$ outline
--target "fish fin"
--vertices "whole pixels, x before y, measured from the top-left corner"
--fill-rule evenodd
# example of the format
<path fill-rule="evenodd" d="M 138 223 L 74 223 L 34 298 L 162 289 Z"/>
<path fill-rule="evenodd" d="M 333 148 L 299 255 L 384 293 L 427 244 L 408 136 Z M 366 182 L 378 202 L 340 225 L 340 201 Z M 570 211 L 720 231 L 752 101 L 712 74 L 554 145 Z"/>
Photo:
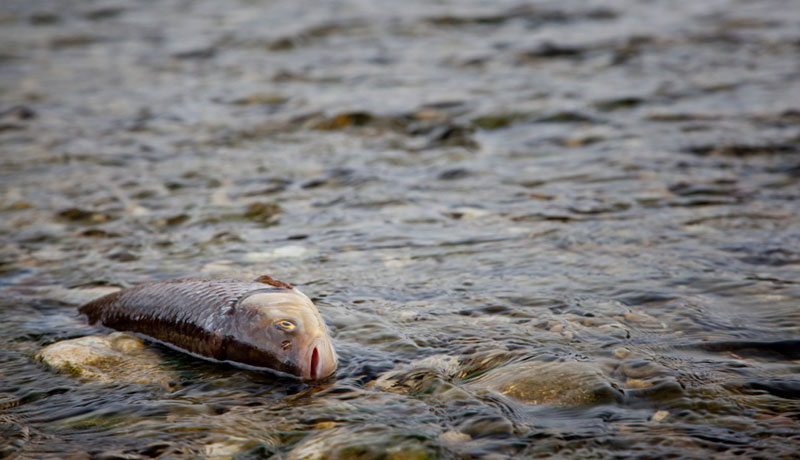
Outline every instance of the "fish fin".
<path fill-rule="evenodd" d="M 293 286 L 289 284 L 275 279 L 267 275 L 261 275 L 253 281 L 262 283 L 276 287 L 289 289 L 293 289 Z"/>
<path fill-rule="evenodd" d="M 78 308 L 78 312 L 87 316 L 90 324 L 94 324 L 99 320 L 101 320 L 103 314 L 108 307 L 119 295 L 122 291 L 115 292 L 89 302 Z"/>

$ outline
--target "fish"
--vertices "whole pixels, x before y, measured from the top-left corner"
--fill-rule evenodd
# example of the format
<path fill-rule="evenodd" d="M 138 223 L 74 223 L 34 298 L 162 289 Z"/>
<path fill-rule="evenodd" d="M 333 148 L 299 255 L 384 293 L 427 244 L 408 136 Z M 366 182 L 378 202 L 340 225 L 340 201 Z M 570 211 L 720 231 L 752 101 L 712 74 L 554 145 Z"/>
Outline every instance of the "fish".
<path fill-rule="evenodd" d="M 305 380 L 319 380 L 331 375 L 336 369 L 338 361 L 327 327 L 314 303 L 295 287 L 265 275 L 250 281 L 231 279 L 184 278 L 148 283 L 121 290 L 89 302 L 78 308 L 79 312 L 87 316 L 90 324 L 100 323 L 108 328 L 136 333 L 196 356 L 213 361 L 231 363 L 286 374 Z"/>

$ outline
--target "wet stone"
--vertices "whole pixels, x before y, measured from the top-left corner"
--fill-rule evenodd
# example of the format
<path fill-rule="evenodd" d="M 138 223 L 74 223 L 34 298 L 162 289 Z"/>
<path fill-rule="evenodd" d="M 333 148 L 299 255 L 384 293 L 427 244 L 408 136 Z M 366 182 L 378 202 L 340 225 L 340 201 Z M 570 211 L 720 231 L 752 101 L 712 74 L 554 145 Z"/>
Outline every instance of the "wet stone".
<path fill-rule="evenodd" d="M 32 207 L 30 203 L 23 201 L 17 201 L 13 203 L 12 203 L 4 209 L 2 210 L 5 211 L 16 211 L 28 209 Z"/>
<path fill-rule="evenodd" d="M 97 223 L 102 223 L 110 220 L 110 216 L 100 212 L 89 211 L 77 208 L 70 208 L 59 212 L 58 216 L 63 219 L 74 222 L 86 224 Z"/>
<path fill-rule="evenodd" d="M 471 127 L 456 125 L 447 125 L 438 128 L 432 131 L 428 139 L 427 148 L 448 147 L 463 147 L 469 149 L 475 149 L 479 148 L 479 144 L 472 137 L 474 129 Z"/>
<path fill-rule="evenodd" d="M 472 388 L 491 390 L 526 404 L 545 405 L 560 407 L 568 407 L 619 402 L 623 395 L 598 369 L 596 365 L 584 362 L 533 362 L 529 361 L 496 368 L 468 385 Z"/>
<path fill-rule="evenodd" d="M 605 100 L 596 102 L 595 106 L 598 110 L 607 112 L 619 110 L 623 110 L 635 108 L 645 102 L 643 99 L 636 97 L 627 97 L 623 98 Z"/>
<path fill-rule="evenodd" d="M 117 251 L 107 255 L 108 259 L 120 262 L 132 262 L 138 260 L 139 258 L 138 256 L 130 252 L 126 251 Z"/>
<path fill-rule="evenodd" d="M 305 439 L 288 452 L 287 459 L 292 460 L 354 459 L 369 460 L 373 459 L 412 460 L 423 460 L 432 458 L 431 452 L 417 440 L 371 433 L 370 432 L 356 433 L 344 427 L 321 431 Z"/>
<path fill-rule="evenodd" d="M 664 410 L 659 410 L 654 413 L 651 418 L 653 421 L 660 422 L 669 416 L 669 412 Z"/>
<path fill-rule="evenodd" d="M 371 113 L 363 112 L 352 112 L 348 113 L 341 113 L 336 115 L 329 119 L 320 122 L 315 125 L 314 128 L 320 130 L 338 130 L 353 126 L 357 127 L 364 126 L 371 122 L 374 118 Z"/>
<path fill-rule="evenodd" d="M 172 57 L 180 60 L 205 59 L 211 59 L 216 55 L 217 51 L 214 47 L 202 47 L 200 48 L 190 49 L 173 52 Z"/>
<path fill-rule="evenodd" d="M 108 6 L 106 7 L 102 7 L 90 10 L 85 13 L 84 16 L 87 20 L 94 21 L 99 21 L 114 18 L 121 14 L 126 10 L 120 6 Z"/>
<path fill-rule="evenodd" d="M 263 203 L 259 202 L 248 205 L 243 216 L 249 220 L 267 225 L 272 225 L 278 222 L 281 210 L 279 205 L 274 203 Z"/>
<path fill-rule="evenodd" d="M 529 114 L 513 112 L 515 113 L 509 113 L 489 114 L 474 118 L 470 121 L 473 125 L 481 129 L 489 130 L 493 130 L 505 128 L 517 122 L 521 122 L 530 117 Z"/>
<path fill-rule="evenodd" d="M 39 26 L 57 24 L 61 19 L 59 15 L 55 13 L 42 11 L 33 13 L 29 18 L 29 22 L 33 25 Z"/>
<path fill-rule="evenodd" d="M 180 214 L 175 216 L 170 217 L 165 220 L 165 224 L 169 226 L 175 226 L 184 223 L 190 219 L 189 215 L 184 214 Z"/>
<path fill-rule="evenodd" d="M 519 54 L 518 58 L 520 62 L 524 62 L 528 60 L 537 59 L 562 58 L 575 58 L 580 57 L 585 51 L 579 48 L 564 45 L 560 45 L 550 42 L 545 42 L 537 48 Z"/>
<path fill-rule="evenodd" d="M 582 123 L 595 121 L 591 117 L 577 112 L 564 111 L 562 112 L 558 112 L 538 118 L 536 121 L 540 123 Z"/>
<path fill-rule="evenodd" d="M 459 428 L 460 432 L 468 435 L 473 438 L 490 437 L 498 437 L 503 438 L 512 436 L 514 433 L 514 426 L 512 422 L 505 417 L 497 415 L 488 416 L 473 418 L 463 423 Z"/>
<path fill-rule="evenodd" d="M 50 42 L 50 48 L 54 50 L 60 50 L 68 48 L 72 48 L 88 46 L 97 43 L 102 40 L 99 37 L 92 35 L 80 33 L 75 33 L 77 34 L 66 35 L 54 38 Z"/>
<path fill-rule="evenodd" d="M 289 97 L 280 93 L 267 93 L 260 92 L 254 93 L 233 100 L 231 103 L 235 105 L 264 105 L 268 106 L 275 105 L 280 105 L 286 103 L 289 99 Z"/>
<path fill-rule="evenodd" d="M 24 105 L 19 105 L 0 111 L 0 119 L 7 120 L 29 120 L 37 117 L 36 111 L 29 107 Z"/>
<path fill-rule="evenodd" d="M 437 177 L 437 179 L 442 180 L 455 180 L 462 179 L 468 177 L 472 174 L 469 170 L 462 168 L 453 168 L 444 171 L 440 173 Z"/>
<path fill-rule="evenodd" d="M 138 338 L 129 334 L 116 332 L 105 336 L 89 336 L 57 342 L 42 349 L 35 355 L 36 359 L 52 368 L 71 376 L 104 383 L 119 382 L 138 384 L 155 384 L 168 389 L 174 386 L 176 378 L 161 368 L 161 358 L 157 353 L 151 350 Z"/>
<path fill-rule="evenodd" d="M 80 236 L 84 237 L 93 238 L 110 238 L 119 237 L 120 235 L 116 233 L 106 231 L 102 229 L 95 228 L 91 228 L 80 233 Z"/>

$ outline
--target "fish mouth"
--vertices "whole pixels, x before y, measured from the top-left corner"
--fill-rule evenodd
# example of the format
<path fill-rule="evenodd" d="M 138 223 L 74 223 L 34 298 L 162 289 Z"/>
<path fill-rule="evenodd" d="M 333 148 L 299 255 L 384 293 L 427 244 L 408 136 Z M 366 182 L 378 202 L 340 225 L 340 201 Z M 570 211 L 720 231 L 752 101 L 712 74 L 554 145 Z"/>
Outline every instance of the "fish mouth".
<path fill-rule="evenodd" d="M 306 359 L 307 366 L 304 370 L 302 377 L 309 380 L 318 380 L 326 377 L 333 373 L 337 365 L 337 360 L 332 347 L 329 342 L 320 338 L 311 343 L 310 351 Z"/>
<path fill-rule="evenodd" d="M 314 347 L 311 357 L 310 368 L 310 377 L 312 380 L 316 379 L 319 371 L 318 366 L 319 368 L 319 357 L 318 348 Z"/>

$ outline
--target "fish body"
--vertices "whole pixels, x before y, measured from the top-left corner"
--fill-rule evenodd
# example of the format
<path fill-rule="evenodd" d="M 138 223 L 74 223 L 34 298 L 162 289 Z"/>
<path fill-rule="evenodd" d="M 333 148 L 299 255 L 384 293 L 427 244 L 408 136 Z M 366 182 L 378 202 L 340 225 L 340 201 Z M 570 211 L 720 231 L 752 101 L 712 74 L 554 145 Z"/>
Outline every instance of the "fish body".
<path fill-rule="evenodd" d="M 337 358 L 324 322 L 311 300 L 297 289 L 285 283 L 264 276 L 254 280 L 188 278 L 144 284 L 110 294 L 83 305 L 78 311 L 88 316 L 90 324 L 100 323 L 115 330 L 136 332 L 199 356 L 219 361 L 228 361 L 281 372 L 309 380 L 321 379 L 333 373 L 337 365 Z"/>

